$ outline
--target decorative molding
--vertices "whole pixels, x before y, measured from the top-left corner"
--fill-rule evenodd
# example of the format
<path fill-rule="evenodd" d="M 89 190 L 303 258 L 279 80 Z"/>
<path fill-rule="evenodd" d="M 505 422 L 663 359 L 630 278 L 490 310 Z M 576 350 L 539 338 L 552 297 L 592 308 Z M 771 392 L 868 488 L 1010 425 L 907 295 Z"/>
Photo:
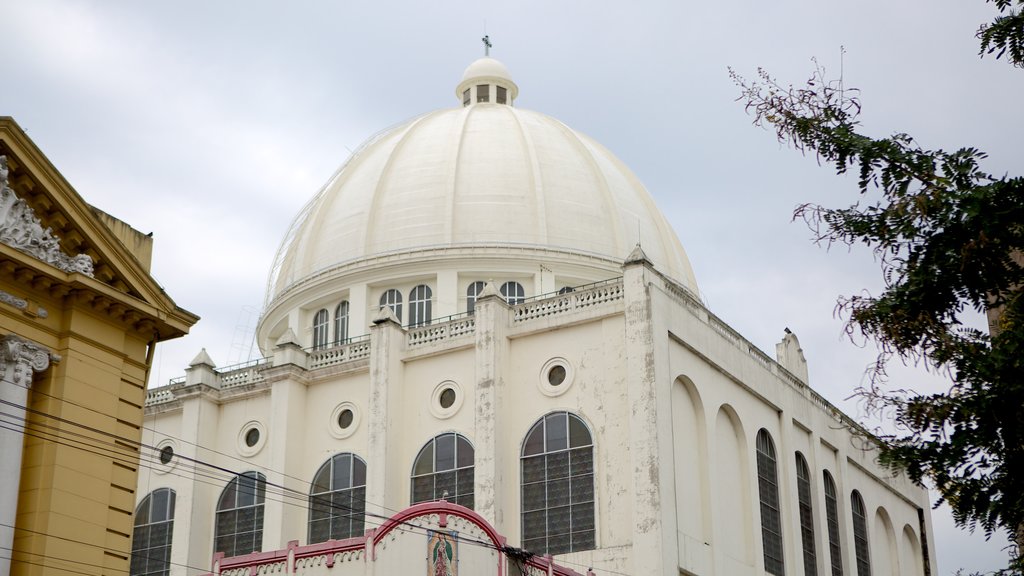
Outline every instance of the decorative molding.
<path fill-rule="evenodd" d="M 30 306 L 30 302 L 15 296 L 0 289 L 0 303 L 5 303 L 21 310 L 28 314 L 36 316 L 40 318 L 48 318 L 48 311 L 44 308 L 36 306 Z"/>
<path fill-rule="evenodd" d="M 93 277 L 93 261 L 86 253 L 71 257 L 63 253 L 60 248 L 60 239 L 53 234 L 50 228 L 43 228 L 39 219 L 29 205 L 15 194 L 8 181 L 9 170 L 6 156 L 0 155 L 0 241 L 16 249 L 53 265 L 60 269 L 70 273 L 80 273 Z"/>
<path fill-rule="evenodd" d="M 7 381 L 27 389 L 31 387 L 33 374 L 47 369 L 51 362 L 60 362 L 60 356 L 53 354 L 46 348 L 40 345 L 13 334 L 8 334 L 0 337 L 0 380 Z"/>

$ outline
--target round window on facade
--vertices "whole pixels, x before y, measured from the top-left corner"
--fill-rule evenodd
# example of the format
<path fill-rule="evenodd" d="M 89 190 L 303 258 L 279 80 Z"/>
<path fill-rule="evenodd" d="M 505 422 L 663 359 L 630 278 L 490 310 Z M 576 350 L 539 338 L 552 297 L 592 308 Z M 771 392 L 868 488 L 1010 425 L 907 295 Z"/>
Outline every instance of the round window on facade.
<path fill-rule="evenodd" d="M 260 437 L 260 433 L 257 428 L 253 427 L 248 430 L 245 435 L 245 445 L 251 448 L 254 447 L 258 444 Z"/>
<path fill-rule="evenodd" d="M 347 438 L 353 434 L 358 430 L 360 422 L 360 411 L 355 404 L 346 401 L 341 403 L 334 408 L 328 426 L 328 431 L 334 438 L 341 439 Z"/>
<path fill-rule="evenodd" d="M 445 388 L 441 393 L 438 400 L 441 407 L 445 409 L 451 408 L 454 404 L 456 400 L 457 396 L 455 390 L 451 388 Z"/>
<path fill-rule="evenodd" d="M 338 420 L 338 425 L 342 430 L 347 429 L 353 425 L 354 419 L 354 412 L 350 409 L 346 408 L 339 413 Z"/>
<path fill-rule="evenodd" d="M 243 425 L 240 430 L 237 440 L 237 449 L 240 454 L 247 457 L 257 454 L 263 447 L 266 443 L 266 431 L 264 426 L 260 423 L 256 421 L 250 421 Z"/>
<path fill-rule="evenodd" d="M 538 386 L 539 390 L 545 395 L 551 397 L 558 396 L 565 393 L 572 385 L 574 378 L 574 374 L 572 366 L 565 358 L 555 357 L 547 361 L 542 367 L 539 375 Z"/>
<path fill-rule="evenodd" d="M 429 407 L 432 414 L 439 419 L 446 419 L 454 415 L 461 408 L 464 398 L 461 388 L 456 382 L 448 380 L 440 383 L 436 385 L 431 395 L 431 400 Z"/>
<path fill-rule="evenodd" d="M 179 460 L 176 456 L 176 443 L 171 439 L 167 438 L 160 441 L 154 445 L 157 462 L 152 468 L 155 473 L 160 474 L 165 474 L 173 470 L 176 466 Z"/>
<path fill-rule="evenodd" d="M 560 386 L 565 380 L 567 373 L 564 366 L 556 364 L 548 370 L 548 383 L 552 386 Z"/>

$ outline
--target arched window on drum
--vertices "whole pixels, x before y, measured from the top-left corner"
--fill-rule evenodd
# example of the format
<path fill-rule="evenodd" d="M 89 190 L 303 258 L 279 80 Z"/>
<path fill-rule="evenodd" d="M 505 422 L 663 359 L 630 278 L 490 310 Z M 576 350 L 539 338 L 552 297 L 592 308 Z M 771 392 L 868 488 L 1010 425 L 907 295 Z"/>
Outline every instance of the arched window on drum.
<path fill-rule="evenodd" d="M 556 554 L 594 549 L 596 545 L 595 530 L 594 479 L 594 448 L 590 431 L 584 422 L 576 415 L 566 412 L 553 412 L 538 420 L 528 433 L 523 444 L 521 459 L 521 499 L 522 541 L 525 549 L 535 554 Z"/>

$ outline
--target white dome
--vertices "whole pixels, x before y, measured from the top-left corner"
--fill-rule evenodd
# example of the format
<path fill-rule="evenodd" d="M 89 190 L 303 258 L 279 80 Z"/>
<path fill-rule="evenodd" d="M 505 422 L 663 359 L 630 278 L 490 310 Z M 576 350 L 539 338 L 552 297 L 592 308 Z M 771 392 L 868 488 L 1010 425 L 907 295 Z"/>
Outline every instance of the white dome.
<path fill-rule="evenodd" d="M 268 288 L 268 303 L 304 280 L 369 257 L 427 248 L 498 246 L 539 248 L 586 254 L 621 263 L 639 241 L 648 257 L 659 270 L 697 292 L 695 277 L 677 237 L 635 175 L 604 147 L 547 115 L 490 102 L 429 113 L 374 137 L 354 154 L 298 216 L 278 254 Z M 462 84 L 496 76 L 513 85 L 503 64 L 485 57 L 469 66 Z"/>

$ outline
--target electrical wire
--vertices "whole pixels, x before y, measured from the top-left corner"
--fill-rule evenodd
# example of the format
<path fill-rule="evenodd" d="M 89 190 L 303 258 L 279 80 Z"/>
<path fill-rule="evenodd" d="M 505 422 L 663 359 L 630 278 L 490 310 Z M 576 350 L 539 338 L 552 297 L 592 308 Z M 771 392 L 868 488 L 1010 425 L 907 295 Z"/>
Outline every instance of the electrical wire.
<path fill-rule="evenodd" d="M 335 516 L 351 518 L 360 514 L 364 516 L 364 523 L 379 527 L 392 518 L 365 511 L 365 504 L 371 504 L 383 510 L 391 510 L 386 507 L 364 500 L 364 510 L 361 512 L 349 506 L 331 501 L 320 496 L 308 494 L 264 479 L 265 492 L 267 486 L 274 488 L 271 493 L 277 496 L 302 501 L 296 502 L 286 500 L 270 499 L 272 501 L 301 508 L 308 511 L 314 501 L 336 510 L 340 509 L 344 513 Z M 106 442 L 61 428 L 29 421 L 23 418 L 27 425 L 38 425 L 85 438 L 93 442 L 104 443 L 128 454 L 110 451 L 117 456 L 86 449 L 80 446 L 59 441 L 60 436 L 52 433 L 57 439 L 45 437 L 30 433 L 27 428 L 19 430 L 0 425 L 2 428 L 77 449 L 127 464 L 155 470 L 161 470 L 143 462 L 144 456 L 128 447 L 112 442 Z M 150 450 L 157 455 L 160 450 L 139 441 L 76 422 L 41 411 L 0 399 L 0 403 L 68 424 L 133 445 Z M 190 462 L 195 475 L 204 477 L 222 482 L 229 479 L 240 477 L 242 473 L 195 458 L 179 455 L 175 455 L 180 459 Z M 498 545 L 488 542 L 460 536 L 460 541 L 498 551 L 510 559 L 531 558 L 535 555 L 519 548 Z M 204 466 L 227 475 L 223 477 L 200 472 L 199 466 Z M 422 530 L 425 535 L 427 529 L 405 521 L 399 521 L 411 531 Z M 213 486 L 221 485 L 194 479 L 193 477 L 169 472 L 178 477 L 203 483 Z M 188 442 L 196 446 L 228 457 L 241 462 L 252 463 Z M 93 412 L 102 413 L 67 400 L 56 398 L 55 399 L 80 406 Z M 585 565 L 561 560 L 562 564 L 582 567 Z M 0 414 L 9 418 L 19 418 L 15 415 L 0 412 Z M 295 479 L 307 483 L 298 478 L 275 472 L 283 477 Z M 367 521 L 367 516 L 381 520 L 379 522 Z M 623 574 L 612 570 L 602 569 L 611 574 Z M 154 462 L 153 457 L 149 457 L 149 462 Z M 127 460 L 119 456 L 128 456 Z"/>

